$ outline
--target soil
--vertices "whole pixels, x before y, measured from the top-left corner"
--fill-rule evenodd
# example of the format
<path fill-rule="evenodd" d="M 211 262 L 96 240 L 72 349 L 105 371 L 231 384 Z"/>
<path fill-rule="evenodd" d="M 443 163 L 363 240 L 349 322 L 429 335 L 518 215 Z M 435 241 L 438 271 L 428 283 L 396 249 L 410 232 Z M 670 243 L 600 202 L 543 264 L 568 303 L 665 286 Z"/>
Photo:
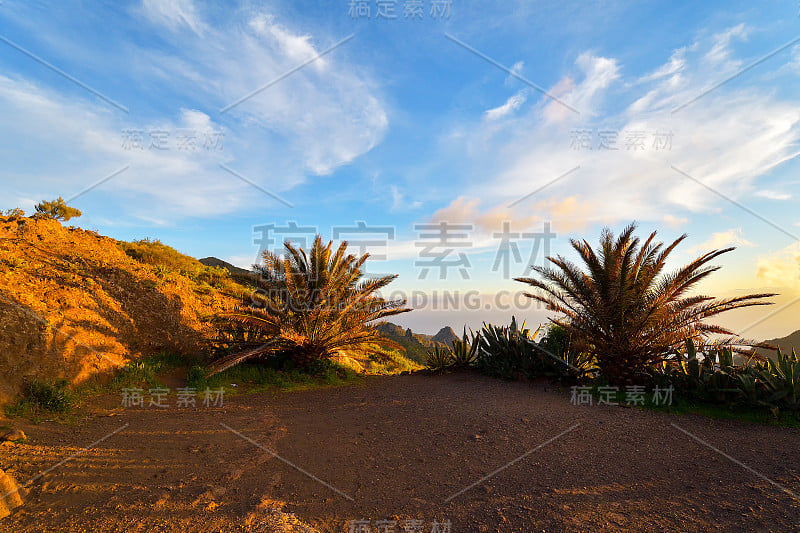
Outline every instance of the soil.
<path fill-rule="evenodd" d="M 653 412 L 619 406 L 571 405 L 569 393 L 546 383 L 505 382 L 468 373 L 443 376 L 415 375 L 367 378 L 362 385 L 302 391 L 231 395 L 218 407 L 175 408 L 176 396 L 167 397 L 173 408 L 119 408 L 119 397 L 100 397 L 85 409 L 84 420 L 68 425 L 46 422 L 36 425 L 15 420 L 13 425 L 28 434 L 28 442 L 0 448 L 0 467 L 20 483 L 46 472 L 26 487 L 25 505 L 0 522 L 0 530 L 12 532 L 57 531 L 312 531 L 348 531 L 349 520 L 368 519 L 374 532 L 380 519 L 398 520 L 397 532 L 407 519 L 421 520 L 427 533 L 434 522 L 451 521 L 451 531 L 790 531 L 800 529 L 800 499 L 800 470 L 800 430 Z M 83 448 L 117 431 L 87 451 Z M 692 438 L 688 433 L 716 448 L 718 452 Z"/>

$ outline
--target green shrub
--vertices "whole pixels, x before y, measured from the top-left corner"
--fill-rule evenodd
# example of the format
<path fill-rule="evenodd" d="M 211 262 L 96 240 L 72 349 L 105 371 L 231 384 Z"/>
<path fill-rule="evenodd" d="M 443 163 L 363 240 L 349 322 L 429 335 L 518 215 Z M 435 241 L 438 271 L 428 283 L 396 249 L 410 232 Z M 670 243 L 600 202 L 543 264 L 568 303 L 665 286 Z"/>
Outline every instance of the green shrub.
<path fill-rule="evenodd" d="M 35 380 L 25 384 L 20 398 L 5 411 L 11 416 L 26 416 L 35 417 L 39 415 L 48 413 L 63 414 L 68 412 L 75 403 L 74 395 L 67 387 L 68 383 L 65 379 L 52 382 L 46 382 Z"/>
<path fill-rule="evenodd" d="M 452 346 L 444 346 L 436 344 L 426 352 L 425 363 L 425 367 L 429 370 L 435 373 L 442 373 L 449 370 L 461 370 L 473 368 L 477 361 L 476 354 L 479 344 L 479 335 L 471 332 L 468 334 L 465 327 L 462 337 L 453 339 Z"/>
<path fill-rule="evenodd" d="M 114 377 L 111 383 L 112 388 L 118 389 L 120 388 L 146 386 L 154 386 L 159 384 L 158 375 L 164 370 L 181 366 L 187 361 L 177 355 L 165 352 L 161 352 L 153 356 L 136 361 L 132 361 L 125 365 Z"/>
<path fill-rule="evenodd" d="M 204 366 L 196 365 L 189 368 L 187 375 L 187 386 L 200 390 L 204 390 L 208 385 L 208 381 L 206 376 L 207 372 Z"/>
<path fill-rule="evenodd" d="M 510 326 L 495 326 L 484 323 L 483 328 L 478 336 L 478 345 L 476 357 L 476 368 L 481 372 L 490 376 L 506 379 L 512 379 L 520 377 L 534 378 L 542 375 L 544 367 L 542 363 L 542 353 L 538 348 L 534 341 L 539 332 L 538 328 L 533 334 L 526 328 L 524 322 L 519 327 L 513 316 Z"/>
<path fill-rule="evenodd" d="M 25 211 L 19 208 L 13 208 L 6 210 L 3 214 L 3 216 L 7 217 L 12 220 L 26 217 L 25 216 Z"/>
<path fill-rule="evenodd" d="M 766 408 L 772 411 L 777 410 L 800 411 L 800 362 L 795 351 L 785 355 L 778 349 L 776 359 L 761 361 L 752 358 L 744 364 L 735 364 L 733 350 L 729 347 L 707 347 L 699 354 L 693 342 L 687 339 L 684 351 L 672 360 L 665 361 L 650 368 L 651 383 L 660 387 L 672 386 L 678 396 L 685 400 L 726 407 L 730 409 L 744 407 Z"/>
<path fill-rule="evenodd" d="M 526 328 L 524 322 L 520 326 L 513 316 L 511 324 L 507 326 L 497 326 L 484 323 L 483 329 L 473 337 L 475 353 L 473 366 L 486 375 L 507 379 L 525 378 L 532 379 L 543 377 L 562 382 L 576 382 L 597 374 L 596 359 L 589 353 L 577 351 L 571 346 L 568 336 L 564 330 L 555 324 L 548 327 L 545 337 L 537 343 L 536 339 L 542 327 L 533 332 Z M 466 343 L 466 333 L 461 342 Z"/>
<path fill-rule="evenodd" d="M 82 215 L 81 211 L 76 208 L 67 205 L 65 201 L 62 197 L 58 197 L 56 200 L 39 202 L 35 207 L 38 216 L 66 221 L 70 220 L 72 218 L 76 218 Z"/>
<path fill-rule="evenodd" d="M 233 279 L 228 271 L 224 268 L 204 265 L 196 259 L 181 253 L 157 239 L 146 238 L 129 242 L 123 241 L 117 241 L 117 246 L 121 249 L 130 257 L 142 263 L 152 266 L 154 274 L 161 279 L 168 279 L 172 273 L 179 274 L 195 283 L 194 291 L 200 294 L 210 294 L 217 290 L 238 296 L 244 293 L 244 287 Z"/>
<path fill-rule="evenodd" d="M 800 361 L 797 354 L 793 349 L 790 355 L 783 355 L 779 349 L 777 355 L 777 360 L 769 359 L 766 368 L 762 368 L 758 373 L 760 380 L 756 382 L 761 383 L 767 397 L 765 401 L 770 405 L 796 411 L 800 409 Z"/>

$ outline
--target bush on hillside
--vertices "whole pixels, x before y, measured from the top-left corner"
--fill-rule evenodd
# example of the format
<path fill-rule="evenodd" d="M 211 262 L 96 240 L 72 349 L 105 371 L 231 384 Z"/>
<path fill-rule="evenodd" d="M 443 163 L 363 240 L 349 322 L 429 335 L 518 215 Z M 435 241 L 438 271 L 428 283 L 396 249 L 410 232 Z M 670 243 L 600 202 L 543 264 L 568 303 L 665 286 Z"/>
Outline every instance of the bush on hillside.
<path fill-rule="evenodd" d="M 34 206 L 38 216 L 49 218 L 57 220 L 67 221 L 81 216 L 82 212 L 76 208 L 67 205 L 65 201 L 61 196 L 56 199 L 51 201 L 44 201 Z"/>

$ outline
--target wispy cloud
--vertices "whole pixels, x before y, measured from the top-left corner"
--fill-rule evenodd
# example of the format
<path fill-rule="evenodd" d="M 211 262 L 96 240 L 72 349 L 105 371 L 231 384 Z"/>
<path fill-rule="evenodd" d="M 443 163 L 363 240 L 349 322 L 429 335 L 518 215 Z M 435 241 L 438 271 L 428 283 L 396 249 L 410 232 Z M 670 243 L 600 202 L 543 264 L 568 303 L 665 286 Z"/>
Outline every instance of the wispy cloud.
<path fill-rule="evenodd" d="M 16 124 L 0 133 L 3 145 L 21 156 L 5 168 L 15 184 L 14 196 L 24 197 L 65 196 L 128 163 L 131 169 L 91 193 L 111 195 L 123 211 L 145 220 L 158 208 L 161 223 L 188 217 L 218 216 L 254 207 L 264 198 L 220 169 L 219 163 L 228 163 L 263 187 L 281 193 L 315 177 L 327 175 L 360 157 L 381 142 L 388 127 L 388 115 L 368 72 L 335 52 L 305 67 L 221 117 L 218 109 L 316 54 L 325 44 L 341 36 L 323 36 L 292 28 L 290 21 L 281 21 L 263 8 L 242 9 L 214 17 L 190 0 L 159 2 L 145 0 L 130 13 L 146 24 L 175 33 L 163 47 L 127 43 L 128 49 L 109 52 L 132 58 L 113 75 L 135 80 L 135 87 L 159 87 L 159 110 L 118 117 L 98 103 L 69 94 L 14 73 L 0 77 L 0 112 L 8 124 Z M 211 130 L 222 133 L 223 150 L 160 150 L 151 148 L 150 131 L 167 131 L 173 136 L 184 130 L 200 133 Z M 133 151 L 122 146 L 126 130 L 141 131 L 144 147 Z"/>
<path fill-rule="evenodd" d="M 142 0 L 142 11 L 148 19 L 158 24 L 165 26 L 174 31 L 186 27 L 199 34 L 202 34 L 206 26 L 199 16 L 196 8 L 192 0 Z"/>
<path fill-rule="evenodd" d="M 783 192 L 772 190 L 764 189 L 764 190 L 755 191 L 755 195 L 761 197 L 773 200 L 788 200 L 792 198 L 790 194 Z"/>
<path fill-rule="evenodd" d="M 757 181 L 793 156 L 800 138 L 800 107 L 796 101 L 778 98 L 775 94 L 743 87 L 724 87 L 704 97 L 703 104 L 672 114 L 674 106 L 697 94 L 712 80 L 723 78 L 743 63 L 731 52 L 731 43 L 748 35 L 746 26 L 738 26 L 688 44 L 671 54 L 664 64 L 641 76 L 626 76 L 618 59 L 585 53 L 576 58 L 575 71 L 563 77 L 550 91 L 569 104 L 587 111 L 580 116 L 565 113 L 551 102 L 541 101 L 524 114 L 512 116 L 499 110 L 490 130 L 473 121 L 457 125 L 458 135 L 448 134 L 443 142 L 455 154 L 469 153 L 471 166 L 462 168 L 467 175 L 475 167 L 489 180 L 473 180 L 474 184 L 462 190 L 452 206 L 469 205 L 470 199 L 482 199 L 476 217 L 538 188 L 573 165 L 581 169 L 515 207 L 515 218 L 524 219 L 530 212 L 552 221 L 557 229 L 585 227 L 594 223 L 614 223 L 630 219 L 661 221 L 678 228 L 690 214 L 723 208 L 719 199 L 696 183 L 681 178 L 669 166 L 678 165 L 710 187 L 725 191 L 726 196 L 736 198 L 767 190 Z M 603 149 L 598 136 L 603 129 L 616 134 L 616 150 Z M 578 131 L 589 132 L 591 146 L 583 147 L 574 140 Z M 628 136 L 641 135 L 641 144 L 629 144 Z M 657 144 L 657 134 L 670 141 Z"/>
<path fill-rule="evenodd" d="M 489 121 L 497 120 L 505 117 L 517 111 L 525 102 L 527 98 L 527 90 L 523 89 L 509 98 L 503 105 L 490 109 L 485 112 L 485 118 Z"/>

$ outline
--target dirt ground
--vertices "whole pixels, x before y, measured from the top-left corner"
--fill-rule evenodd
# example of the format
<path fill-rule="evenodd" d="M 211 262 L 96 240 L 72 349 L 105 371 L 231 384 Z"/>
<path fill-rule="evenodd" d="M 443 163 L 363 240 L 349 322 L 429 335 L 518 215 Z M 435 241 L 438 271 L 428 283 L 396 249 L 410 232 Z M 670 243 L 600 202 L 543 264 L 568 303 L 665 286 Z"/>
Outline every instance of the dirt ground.
<path fill-rule="evenodd" d="M 350 520 L 368 519 L 372 531 L 378 531 L 379 520 L 397 520 L 396 532 L 418 519 L 424 532 L 436 531 L 434 524 L 451 521 L 450 531 L 800 531 L 800 501 L 793 495 L 800 495 L 800 431 L 690 416 L 670 416 L 626 407 L 571 405 L 568 393 L 545 383 L 509 383 L 469 374 L 455 374 L 442 377 L 419 375 L 368 378 L 364 385 L 293 392 L 232 395 L 218 407 L 175 408 L 176 395 L 168 396 L 169 409 L 152 407 L 117 409 L 120 397 L 102 397 L 92 404 L 85 420 L 74 425 L 13 423 L 28 434 L 28 443 L 0 448 L 0 467 L 21 483 L 47 471 L 28 486 L 25 506 L 0 522 L 0 530 L 12 532 L 57 531 L 312 531 L 299 521 L 321 531 L 349 531 Z M 719 450 L 703 445 L 681 429 Z M 89 450 L 82 449 L 108 436 Z"/>

